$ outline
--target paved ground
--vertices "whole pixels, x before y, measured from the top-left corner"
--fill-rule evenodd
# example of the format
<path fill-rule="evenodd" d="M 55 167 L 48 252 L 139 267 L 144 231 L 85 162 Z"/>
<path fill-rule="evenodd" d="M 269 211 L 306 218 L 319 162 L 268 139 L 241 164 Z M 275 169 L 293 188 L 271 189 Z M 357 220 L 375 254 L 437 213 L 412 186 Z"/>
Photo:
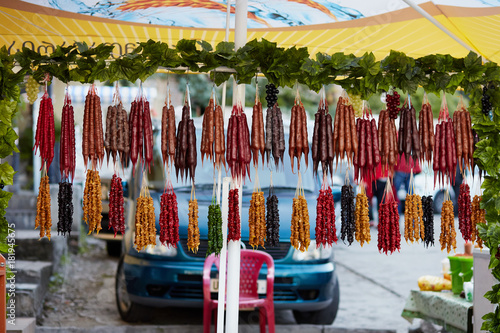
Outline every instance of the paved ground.
<path fill-rule="evenodd" d="M 448 255 L 440 251 L 439 247 L 424 248 L 422 244 L 407 245 L 403 240 L 401 252 L 390 255 L 379 254 L 376 244 L 377 230 L 373 228 L 371 234 L 374 241 L 362 248 L 357 243 L 349 247 L 339 243 L 335 248 L 341 296 L 339 313 L 332 328 L 357 329 L 393 330 L 406 333 L 411 325 L 400 316 L 409 290 L 417 288 L 417 278 L 425 274 L 439 275 L 441 271 L 441 260 Z M 103 243 L 94 239 L 81 255 L 71 255 L 65 267 L 63 275 L 54 280 L 52 292 L 45 303 L 44 313 L 40 324 L 47 327 L 67 327 L 122 326 L 127 325 L 120 318 L 116 309 L 114 294 L 114 275 L 116 270 L 117 260 L 107 256 Z M 157 310 L 152 325 L 202 325 L 202 309 L 181 310 L 177 309 Z M 281 311 L 276 314 L 278 325 L 291 325 L 295 324 L 291 311 Z M 257 323 L 258 317 L 254 314 L 243 313 L 240 317 L 240 323 Z M 436 232 L 435 239 L 439 240 L 439 216 L 435 215 Z M 457 240 L 458 250 L 463 249 L 463 241 Z M 320 328 L 317 332 L 326 331 Z"/>
<path fill-rule="evenodd" d="M 440 222 L 439 215 L 435 215 L 435 247 L 426 248 L 421 244 L 406 244 L 403 239 L 400 253 L 395 253 L 391 255 L 379 254 L 377 247 L 377 230 L 373 227 L 371 231 L 372 243 L 361 247 L 356 243 L 349 247 L 342 245 L 336 245 L 336 259 L 339 269 L 339 279 L 341 291 L 340 311 L 334 324 L 335 327 L 348 327 L 382 329 L 395 329 L 399 332 L 407 331 L 410 326 L 408 322 L 400 316 L 410 289 L 418 289 L 417 280 L 421 275 L 441 275 L 441 260 L 447 257 L 447 253 L 440 250 L 439 243 Z M 457 251 L 463 252 L 463 241 L 456 225 L 457 235 Z"/>

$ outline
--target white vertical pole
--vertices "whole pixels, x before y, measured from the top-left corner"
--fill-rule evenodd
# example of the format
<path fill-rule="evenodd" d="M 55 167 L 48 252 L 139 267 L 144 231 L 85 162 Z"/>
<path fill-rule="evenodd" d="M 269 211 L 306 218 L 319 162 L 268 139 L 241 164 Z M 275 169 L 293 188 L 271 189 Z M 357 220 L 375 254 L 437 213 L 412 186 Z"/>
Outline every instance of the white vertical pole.
<path fill-rule="evenodd" d="M 239 302 L 240 263 L 240 242 L 236 241 L 230 241 L 228 245 L 228 272 L 227 279 L 226 332 L 231 333 L 238 332 Z M 247 22 L 248 0 L 236 0 L 235 17 L 235 49 L 240 48 L 246 44 L 247 32 Z M 238 95 L 235 88 L 233 96 L 238 96 L 243 108 L 245 107 L 245 85 L 237 85 L 239 91 Z M 241 179 L 235 183 L 239 183 L 236 186 L 239 196 L 239 205 L 240 219 L 241 221 L 242 201 L 242 188 L 241 183 Z"/>
<path fill-rule="evenodd" d="M 223 183 L 222 196 L 223 200 L 221 205 L 222 221 L 223 245 L 220 256 L 219 277 L 218 303 L 217 322 L 217 333 L 223 333 L 224 327 L 224 315 L 225 295 L 226 275 L 227 253 L 227 230 L 228 204 L 229 184 L 232 178 L 228 177 L 224 177 Z"/>
<path fill-rule="evenodd" d="M 226 289 L 226 277 L 227 255 L 227 227 L 228 205 L 228 199 L 229 185 L 231 178 L 227 177 L 224 178 L 224 183 L 222 196 L 223 202 L 221 203 L 221 190 L 222 166 L 218 171 L 217 194 L 216 192 L 217 203 L 221 205 L 222 221 L 223 247 L 222 247 L 220 256 L 219 279 L 218 304 L 217 315 L 217 333 L 224 333 L 224 320 Z M 230 12 L 231 0 L 227 0 L 226 24 L 225 41 L 227 42 L 229 37 L 230 21 Z M 222 91 L 222 99 L 221 104 L 222 106 L 223 118 L 225 117 L 226 95 L 226 83 L 224 81 Z"/>

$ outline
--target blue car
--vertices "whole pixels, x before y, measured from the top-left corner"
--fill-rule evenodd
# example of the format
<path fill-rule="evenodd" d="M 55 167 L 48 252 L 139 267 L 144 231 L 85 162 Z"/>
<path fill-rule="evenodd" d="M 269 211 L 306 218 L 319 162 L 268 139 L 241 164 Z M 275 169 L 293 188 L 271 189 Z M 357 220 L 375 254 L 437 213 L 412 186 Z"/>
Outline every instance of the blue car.
<path fill-rule="evenodd" d="M 157 245 L 138 252 L 134 246 L 134 232 L 135 200 L 139 194 L 141 182 L 141 172 L 136 172 L 128 187 L 126 232 L 122 244 L 122 252 L 116 275 L 116 299 L 119 312 L 123 320 L 130 322 L 143 320 L 148 307 L 203 307 L 202 273 L 207 247 L 207 223 L 208 207 L 212 200 L 214 172 L 211 163 L 198 161 L 195 183 L 199 210 L 200 245 L 197 253 L 188 251 L 187 240 L 188 216 L 188 203 L 191 192 L 190 182 L 177 181 L 173 173 L 172 180 L 178 203 L 180 241 L 175 249 L 162 246 L 159 240 L 160 197 L 164 189 L 165 179 L 159 152 L 155 149 L 154 164 L 149 175 L 150 192 L 154 201 L 157 233 Z M 278 172 L 274 171 L 272 177 L 275 193 L 279 200 L 280 228 L 280 245 L 275 247 L 258 248 L 269 253 L 275 261 L 274 303 L 276 309 L 292 309 L 297 323 L 329 325 L 335 320 L 339 304 L 339 288 L 332 248 L 316 247 L 314 236 L 316 201 L 320 186 L 318 177 L 313 176 L 312 167 L 307 168 L 302 175 L 305 196 L 307 200 L 309 210 L 311 243 L 307 251 L 301 252 L 290 246 L 290 227 L 292 202 L 295 192 L 298 176 L 291 171 L 289 157 L 285 157 L 285 167 Z M 248 209 L 254 183 L 247 179 L 243 187 L 243 206 L 241 220 L 242 248 L 249 248 Z M 261 167 L 258 172 L 260 185 L 267 198 L 270 182 L 270 169 Z M 340 189 L 336 186 L 333 191 L 335 201 L 340 203 Z M 160 142 L 156 139 L 155 148 L 160 146 Z"/>

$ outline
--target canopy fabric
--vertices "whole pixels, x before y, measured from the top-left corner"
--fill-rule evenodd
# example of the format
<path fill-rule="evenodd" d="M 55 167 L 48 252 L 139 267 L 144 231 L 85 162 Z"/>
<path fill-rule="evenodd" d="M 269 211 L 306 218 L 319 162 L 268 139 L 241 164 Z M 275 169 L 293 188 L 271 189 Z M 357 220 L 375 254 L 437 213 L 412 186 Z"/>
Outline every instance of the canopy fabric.
<path fill-rule="evenodd" d="M 140 42 L 150 39 L 161 40 L 173 46 L 182 38 L 204 40 L 214 45 L 225 39 L 226 0 L 111 0 L 107 1 L 91 0 L 82 1 L 78 0 L 0 0 L 0 45 L 4 45 L 13 53 L 25 46 L 43 53 L 52 51 L 55 45 L 70 44 L 76 41 L 85 42 L 89 44 L 114 43 L 117 55 L 129 52 Z M 358 56 L 372 51 L 378 59 L 387 56 L 391 49 L 403 52 L 410 56 L 415 57 L 438 53 L 464 57 L 469 51 L 404 2 L 395 2 L 360 0 L 349 1 L 345 0 L 248 0 L 248 40 L 264 38 L 276 42 L 283 47 L 307 47 L 311 55 L 320 52 L 331 54 L 337 52 L 352 53 Z M 500 57 L 497 38 L 500 29 L 500 8 L 497 1 L 479 0 L 465 1 L 439 0 L 430 2 L 414 1 L 423 9 L 479 54 L 491 61 L 500 62 Z M 234 7 L 231 7 L 231 19 L 234 26 Z M 233 40 L 233 30 L 228 39 Z"/>

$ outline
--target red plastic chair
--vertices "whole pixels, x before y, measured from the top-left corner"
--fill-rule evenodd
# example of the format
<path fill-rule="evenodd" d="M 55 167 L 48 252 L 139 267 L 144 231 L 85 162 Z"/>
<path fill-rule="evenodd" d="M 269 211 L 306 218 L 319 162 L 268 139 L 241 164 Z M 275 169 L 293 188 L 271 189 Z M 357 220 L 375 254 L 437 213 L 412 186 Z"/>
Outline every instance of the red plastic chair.
<path fill-rule="evenodd" d="M 266 252 L 254 250 L 241 250 L 239 308 L 259 308 L 260 326 L 260 333 L 266 333 L 266 324 L 269 326 L 269 333 L 275 333 L 275 325 L 273 295 L 274 283 L 274 263 L 272 257 Z M 214 263 L 219 270 L 219 258 L 212 254 L 206 258 L 203 271 L 204 316 L 203 318 L 204 328 L 204 333 L 210 333 L 212 314 L 216 316 L 218 303 L 218 299 L 211 299 L 210 286 L 210 274 Z M 257 290 L 257 282 L 263 263 L 267 264 L 267 285 L 266 298 L 259 298 Z"/>

